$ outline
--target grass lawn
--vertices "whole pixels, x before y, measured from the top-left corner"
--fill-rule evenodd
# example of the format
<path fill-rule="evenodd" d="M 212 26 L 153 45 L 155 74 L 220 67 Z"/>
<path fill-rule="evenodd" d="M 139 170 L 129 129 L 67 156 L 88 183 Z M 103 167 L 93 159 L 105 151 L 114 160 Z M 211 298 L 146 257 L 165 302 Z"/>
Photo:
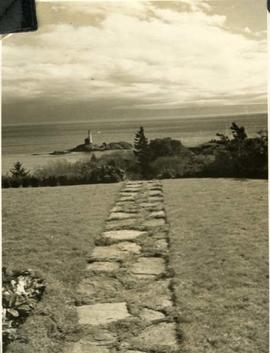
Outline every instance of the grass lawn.
<path fill-rule="evenodd" d="M 250 353 L 268 353 L 268 245 L 267 202 L 267 181 L 249 180 L 245 181 L 224 179 L 185 179 L 164 181 L 165 203 L 167 213 L 171 228 L 171 263 L 176 272 L 175 288 L 177 311 L 184 336 L 183 343 L 183 352 L 194 353 L 229 353 L 233 352 Z"/>
<path fill-rule="evenodd" d="M 47 288 L 42 300 L 34 314 L 30 316 L 22 327 L 20 333 L 26 338 L 20 342 L 16 341 L 9 346 L 8 352 L 17 353 L 52 353 L 61 352 L 62 340 L 71 340 L 80 333 L 77 328 L 77 317 L 73 308 L 77 285 L 81 278 L 86 265 L 87 256 L 93 247 L 94 240 L 102 230 L 105 220 L 114 201 L 121 184 L 75 186 L 50 188 L 8 189 L 3 190 L 3 265 L 11 269 L 23 269 L 30 268 L 38 271 L 47 283 Z"/>

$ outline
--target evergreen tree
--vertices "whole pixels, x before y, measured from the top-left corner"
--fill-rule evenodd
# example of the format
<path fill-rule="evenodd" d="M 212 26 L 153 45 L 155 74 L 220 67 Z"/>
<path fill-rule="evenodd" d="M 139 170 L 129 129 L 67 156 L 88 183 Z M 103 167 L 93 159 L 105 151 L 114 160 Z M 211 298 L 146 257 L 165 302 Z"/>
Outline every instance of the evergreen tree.
<path fill-rule="evenodd" d="M 244 127 L 240 127 L 234 122 L 233 122 L 230 129 L 231 129 L 233 136 L 234 139 L 239 141 L 243 141 L 244 140 L 248 137 Z"/>
<path fill-rule="evenodd" d="M 24 168 L 22 163 L 18 161 L 18 162 L 15 163 L 13 168 L 9 170 L 11 171 L 10 172 L 12 176 L 13 177 L 18 178 L 22 178 L 27 176 L 28 175 L 30 171 L 28 171 Z"/>
<path fill-rule="evenodd" d="M 145 135 L 144 132 L 144 128 L 140 127 L 135 136 L 134 145 L 134 153 L 137 159 L 137 160 L 142 176 L 147 177 L 149 173 L 149 164 L 150 160 L 149 153 L 149 147 L 148 140 Z"/>

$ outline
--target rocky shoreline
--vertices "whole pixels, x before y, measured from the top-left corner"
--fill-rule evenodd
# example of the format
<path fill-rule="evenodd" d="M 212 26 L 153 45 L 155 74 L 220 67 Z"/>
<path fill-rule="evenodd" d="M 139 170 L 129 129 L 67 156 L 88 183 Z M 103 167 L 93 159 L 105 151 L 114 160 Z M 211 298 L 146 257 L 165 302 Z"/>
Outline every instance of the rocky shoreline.
<path fill-rule="evenodd" d="M 73 152 L 85 152 L 89 153 L 98 151 L 119 150 L 128 150 L 132 149 L 132 144 L 124 141 L 119 141 L 121 142 L 116 142 L 104 143 L 100 145 L 96 144 L 86 144 L 86 143 L 78 145 L 72 149 L 60 151 L 54 151 L 48 154 L 53 155 L 62 155 L 69 154 Z"/>

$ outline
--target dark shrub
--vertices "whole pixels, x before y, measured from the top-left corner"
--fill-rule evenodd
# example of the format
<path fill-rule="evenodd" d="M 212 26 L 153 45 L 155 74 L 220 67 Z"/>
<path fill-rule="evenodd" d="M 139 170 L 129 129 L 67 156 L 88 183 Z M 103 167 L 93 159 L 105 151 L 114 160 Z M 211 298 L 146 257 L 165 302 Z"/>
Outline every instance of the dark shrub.
<path fill-rule="evenodd" d="M 190 176 L 195 174 L 195 170 L 197 174 L 201 170 L 198 168 L 196 169 L 192 155 L 189 155 L 184 158 L 175 156 L 173 157 L 158 157 L 155 161 L 151 163 L 151 168 L 153 178 L 177 178 Z"/>
<path fill-rule="evenodd" d="M 181 141 L 172 139 L 168 137 L 169 138 L 166 138 L 151 140 L 149 144 L 149 150 L 150 156 L 152 161 L 160 157 L 170 157 L 190 154 L 189 150 L 182 145 Z"/>
<path fill-rule="evenodd" d="M 64 176 L 60 176 L 56 179 L 58 179 L 58 184 L 61 185 L 70 185 L 70 181 L 67 176 L 63 175 Z"/>
<path fill-rule="evenodd" d="M 22 185 L 23 187 L 27 187 L 31 186 L 31 176 L 28 176 L 28 175 L 22 178 Z"/>
<path fill-rule="evenodd" d="M 98 167 L 97 167 L 92 170 L 91 171 L 89 182 L 95 183 L 101 183 L 118 182 L 124 179 L 125 178 L 125 174 L 124 170 L 121 169 L 113 166 L 107 165 L 103 165 Z"/>
<path fill-rule="evenodd" d="M 115 152 L 108 154 L 103 155 L 98 161 L 99 166 L 100 165 L 107 165 L 124 170 L 128 177 L 131 177 L 137 171 L 138 167 L 134 153 L 131 151 L 122 151 L 120 152 Z"/>
<path fill-rule="evenodd" d="M 58 177 L 52 176 L 47 177 L 49 178 L 44 178 L 42 181 L 42 186 L 50 186 L 52 187 L 57 186 L 58 183 L 57 178 Z"/>
<path fill-rule="evenodd" d="M 30 179 L 30 185 L 33 187 L 39 187 L 41 184 L 41 180 L 33 176 L 31 176 Z"/>
<path fill-rule="evenodd" d="M 18 188 L 18 187 L 22 186 L 22 179 L 18 177 L 10 177 L 10 187 L 14 188 Z"/>
<path fill-rule="evenodd" d="M 10 177 L 8 176 L 2 176 L 2 188 L 9 188 L 10 186 Z"/>
<path fill-rule="evenodd" d="M 263 131 L 258 134 L 258 137 L 252 138 L 248 138 L 244 128 L 239 128 L 234 122 L 231 128 L 233 132 L 233 138 L 231 139 L 219 133 L 220 140 L 216 140 L 216 149 L 214 150 L 215 160 L 213 163 L 205 168 L 205 173 L 211 176 L 237 177 L 254 178 L 267 178 L 268 170 L 268 140 L 267 133 Z"/>

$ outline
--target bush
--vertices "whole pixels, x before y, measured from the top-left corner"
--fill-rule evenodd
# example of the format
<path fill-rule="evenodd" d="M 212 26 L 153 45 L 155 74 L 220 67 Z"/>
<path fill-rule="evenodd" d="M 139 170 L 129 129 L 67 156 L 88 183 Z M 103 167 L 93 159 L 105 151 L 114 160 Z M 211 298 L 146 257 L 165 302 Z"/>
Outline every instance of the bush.
<path fill-rule="evenodd" d="M 22 179 L 20 178 L 14 177 L 10 177 L 9 179 L 10 187 L 15 188 L 20 188 L 18 187 L 22 186 Z"/>
<path fill-rule="evenodd" d="M 10 186 L 10 177 L 8 176 L 2 176 L 2 188 L 9 188 Z"/>
<path fill-rule="evenodd" d="M 33 187 L 39 187 L 41 184 L 41 180 L 35 177 L 36 176 L 31 176 L 30 179 L 30 185 Z"/>
<path fill-rule="evenodd" d="M 134 154 L 132 151 L 124 151 L 126 152 L 120 151 L 122 152 L 115 152 L 108 154 L 103 155 L 98 161 L 98 165 L 107 165 L 124 170 L 128 177 L 132 177 L 136 172 L 138 168 Z"/>
<path fill-rule="evenodd" d="M 182 177 L 193 176 L 195 167 L 194 162 L 192 155 L 184 157 L 186 158 L 180 157 L 158 157 L 155 161 L 151 163 L 151 170 L 153 178 L 178 178 Z"/>
<path fill-rule="evenodd" d="M 76 171 L 75 163 L 68 162 L 67 160 L 56 160 L 58 161 L 53 161 L 48 163 L 41 168 L 37 169 L 34 173 L 34 176 L 39 179 L 46 179 L 53 176 L 55 177 L 64 176 L 74 175 L 75 169 Z"/>
<path fill-rule="evenodd" d="M 2 270 L 2 308 L 3 306 L 2 315 L 3 347 L 5 351 L 8 344 L 12 341 L 19 338 L 18 329 L 21 325 L 31 313 L 36 306 L 38 301 L 40 300 L 44 292 L 46 286 L 45 281 L 31 270 L 19 271 L 8 271 L 5 267 Z"/>
<path fill-rule="evenodd" d="M 239 177 L 252 178 L 268 178 L 268 141 L 267 132 L 263 131 L 259 132 L 257 137 L 249 139 L 243 127 L 238 127 L 237 124 L 233 123 L 231 129 L 233 132 L 233 138 L 231 139 L 226 136 L 219 134 L 220 140 L 216 140 L 216 148 L 214 152 L 215 160 L 211 165 L 207 166 L 205 172 L 211 176 Z"/>
<path fill-rule="evenodd" d="M 151 158 L 152 161 L 160 157 L 170 157 L 190 154 L 190 153 L 187 148 L 186 148 L 182 145 L 181 141 L 172 139 L 168 137 L 169 138 L 157 139 L 151 140 L 149 144 L 149 151 Z"/>

